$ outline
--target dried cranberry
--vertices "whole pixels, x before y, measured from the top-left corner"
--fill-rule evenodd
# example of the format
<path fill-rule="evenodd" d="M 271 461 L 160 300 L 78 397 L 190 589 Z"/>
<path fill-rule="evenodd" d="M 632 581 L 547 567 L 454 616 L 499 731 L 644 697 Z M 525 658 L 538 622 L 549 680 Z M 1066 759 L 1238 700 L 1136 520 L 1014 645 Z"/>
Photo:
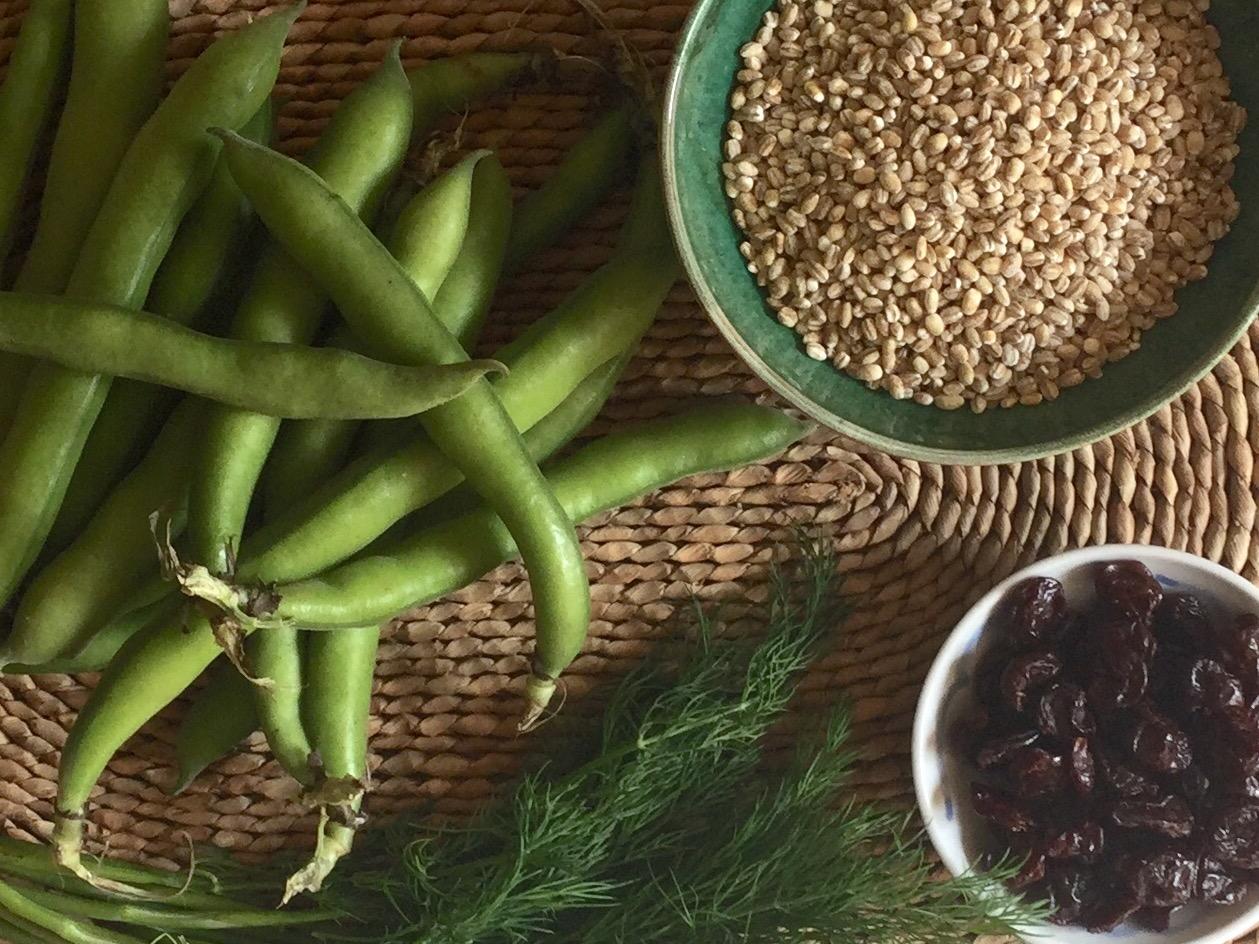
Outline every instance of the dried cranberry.
<path fill-rule="evenodd" d="M 1192 707 L 1201 709 L 1211 713 L 1217 712 L 1226 707 L 1242 707 L 1246 704 L 1240 681 L 1215 659 L 1202 658 L 1195 661 L 1189 671 L 1187 685 L 1188 702 Z"/>
<path fill-rule="evenodd" d="M 1227 866 L 1249 869 L 1259 869 L 1259 804 L 1241 801 L 1237 801 L 1224 806 L 1218 810 L 1210 825 L 1208 840 L 1213 856 Z"/>
<path fill-rule="evenodd" d="M 1192 766 L 1181 774 L 1179 778 L 1180 789 L 1193 807 L 1199 808 L 1209 800 L 1211 788 L 1211 780 L 1199 766 Z"/>
<path fill-rule="evenodd" d="M 1204 609 L 1197 597 L 1186 592 L 1165 593 L 1155 612 L 1153 622 L 1155 631 L 1161 641 L 1186 650 L 1200 650 L 1208 640 L 1210 625 Z"/>
<path fill-rule="evenodd" d="M 1247 708 L 1228 706 L 1219 710 L 1218 717 L 1228 741 L 1236 751 L 1241 768 L 1248 772 L 1255 772 L 1259 767 L 1259 717 Z"/>
<path fill-rule="evenodd" d="M 1020 749 L 1031 746 L 1039 737 L 1037 730 L 1024 730 L 983 742 L 976 756 L 976 763 L 981 770 L 1006 765 Z"/>
<path fill-rule="evenodd" d="M 1088 707 L 1086 695 L 1080 687 L 1072 683 L 1063 683 L 1052 686 L 1041 698 L 1036 715 L 1038 729 L 1046 736 L 1063 741 L 1073 740 L 1077 734 L 1091 734 L 1097 728 Z"/>
<path fill-rule="evenodd" d="M 994 788 L 981 784 L 973 784 L 972 789 L 973 806 L 977 814 L 993 823 L 1004 830 L 1017 833 L 1028 832 L 1036 828 L 1036 822 L 1031 810 L 1016 798 Z"/>
<path fill-rule="evenodd" d="M 1165 850 L 1135 857 L 1126 878 L 1133 893 L 1143 907 L 1175 907 L 1191 900 L 1198 886 L 1198 863 L 1196 858 L 1181 850 Z"/>
<path fill-rule="evenodd" d="M 1139 902 L 1134 894 L 1126 892 L 1115 894 L 1105 895 L 1084 917 L 1085 926 L 1090 932 L 1097 933 L 1109 932 L 1125 921 L 1139 909 Z"/>
<path fill-rule="evenodd" d="M 1010 761 L 1008 769 L 1011 784 L 1016 794 L 1022 799 L 1034 799 L 1064 792 L 1066 784 L 1065 765 L 1062 756 L 1053 755 L 1041 748 L 1030 747 L 1019 750 Z"/>
<path fill-rule="evenodd" d="M 1087 797 L 1093 792 L 1096 782 L 1096 767 L 1092 751 L 1087 738 L 1079 737 L 1074 740 L 1068 762 L 1068 766 L 1071 783 L 1078 795 L 1082 797 Z"/>
<path fill-rule="evenodd" d="M 1139 799 L 1126 799 L 1116 803 L 1111 813 L 1112 820 L 1121 827 L 1147 831 L 1174 838 L 1182 838 L 1191 834 L 1194 824 L 1194 816 L 1187 802 L 1180 796 L 1168 795 L 1155 800 Z"/>
<path fill-rule="evenodd" d="M 1111 612 L 1127 614 L 1146 624 L 1150 621 L 1163 596 L 1162 589 L 1150 571 L 1138 561 L 1117 561 L 1100 566 L 1095 574 L 1095 587 L 1100 600 Z"/>
<path fill-rule="evenodd" d="M 1101 854 L 1104 847 L 1105 835 L 1102 826 L 1094 821 L 1089 821 L 1076 828 L 1069 829 L 1049 839 L 1045 846 L 1045 854 L 1048 858 L 1056 860 L 1070 860 L 1091 863 Z"/>
<path fill-rule="evenodd" d="M 1174 773 L 1187 769 L 1192 762 L 1193 756 L 1188 736 L 1167 719 L 1151 712 L 1146 718 L 1138 722 L 1134 730 L 1131 742 L 1131 753 L 1138 763 L 1150 771 L 1163 774 Z"/>
<path fill-rule="evenodd" d="M 1224 864 L 1206 854 L 1199 859 L 1197 897 L 1214 904 L 1229 905 L 1241 900 L 1245 895 L 1247 887 L 1245 882 L 1231 875 Z"/>
<path fill-rule="evenodd" d="M 1247 798 L 1259 800 L 1259 774 L 1254 773 L 1248 774 L 1239 771 L 1233 776 L 1226 776 L 1219 778 L 1220 792 L 1226 796 Z"/>
<path fill-rule="evenodd" d="M 1038 577 L 1025 580 L 1014 586 L 1001 603 L 998 618 L 1012 641 L 1019 646 L 1030 646 L 1054 640 L 1063 628 L 1067 615 L 1066 599 L 1062 585 L 1056 580 Z"/>
<path fill-rule="evenodd" d="M 1140 928 L 1158 933 L 1166 932 L 1170 925 L 1171 916 L 1174 910 L 1173 908 L 1143 908 L 1131 915 L 1131 922 Z"/>
<path fill-rule="evenodd" d="M 1131 660 L 1136 659 L 1149 665 L 1157 651 L 1157 642 L 1149 627 L 1127 613 L 1113 616 L 1100 625 L 1095 631 L 1096 655 L 1104 667 L 1117 674 L 1123 674 Z"/>
<path fill-rule="evenodd" d="M 1115 794 L 1121 797 L 1152 797 L 1158 793 L 1157 785 L 1150 780 L 1128 767 L 1099 745 L 1095 745 L 1094 753 L 1102 778 Z"/>
<path fill-rule="evenodd" d="M 1051 906 L 1055 909 L 1051 919 L 1055 924 L 1072 924 L 1081 921 L 1083 914 L 1094 906 L 1101 891 L 1100 884 L 1092 872 L 1078 865 L 1053 870 L 1050 879 Z"/>
<path fill-rule="evenodd" d="M 1035 650 L 1013 657 L 1000 677 L 1000 690 L 1005 704 L 1017 712 L 1023 711 L 1030 696 L 1056 678 L 1062 669 L 1062 661 L 1050 650 Z"/>
<path fill-rule="evenodd" d="M 1126 709 L 1138 704 L 1144 697 L 1148 689 L 1149 681 L 1149 671 L 1146 662 L 1133 658 L 1127 661 L 1121 671 L 1107 670 L 1096 674 L 1089 684 L 1088 699 L 1090 703 L 1101 708 Z"/>

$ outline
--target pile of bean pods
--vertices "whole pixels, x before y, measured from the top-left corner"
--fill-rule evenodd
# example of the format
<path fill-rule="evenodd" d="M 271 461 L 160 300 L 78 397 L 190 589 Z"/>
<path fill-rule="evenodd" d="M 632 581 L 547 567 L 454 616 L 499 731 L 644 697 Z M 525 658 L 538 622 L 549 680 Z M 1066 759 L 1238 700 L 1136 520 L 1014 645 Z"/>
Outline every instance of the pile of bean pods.
<path fill-rule="evenodd" d="M 87 799 L 104 768 L 124 741 L 210 670 L 179 734 L 179 789 L 259 726 L 279 762 L 323 812 L 314 858 L 289 882 L 289 895 L 316 889 L 349 846 L 362 815 L 369 699 L 380 626 L 407 608 L 455 591 L 516 554 L 529 572 L 537 638 L 522 705 L 521 730 L 537 722 L 587 635 L 591 599 L 575 523 L 696 472 L 731 468 L 777 455 L 808 428 L 772 408 L 726 401 L 704 404 L 565 450 L 601 409 L 678 276 L 643 108 L 631 99 L 607 110 L 543 186 L 516 202 L 502 165 L 490 151 L 473 152 L 421 187 L 401 174 L 404 160 L 444 116 L 555 65 L 554 55 L 478 52 L 404 71 L 396 47 L 372 77 L 345 99 L 304 164 L 271 151 L 271 94 L 286 36 L 301 6 L 276 11 L 216 40 L 160 99 L 167 0 L 85 3 L 33 0 L 0 97 L 0 152 L 0 252 L 6 252 L 39 138 L 62 99 L 33 242 L 8 262 L 0 306 L 0 602 L 12 616 L 0 657 L 6 672 L 104 671 L 63 747 L 53 840 L 56 861 L 85 881 L 110 884 L 81 860 Z M 635 180 L 633 202 L 613 257 L 555 309 L 487 360 L 470 360 L 498 283 L 564 234 L 584 212 L 625 181 Z"/>

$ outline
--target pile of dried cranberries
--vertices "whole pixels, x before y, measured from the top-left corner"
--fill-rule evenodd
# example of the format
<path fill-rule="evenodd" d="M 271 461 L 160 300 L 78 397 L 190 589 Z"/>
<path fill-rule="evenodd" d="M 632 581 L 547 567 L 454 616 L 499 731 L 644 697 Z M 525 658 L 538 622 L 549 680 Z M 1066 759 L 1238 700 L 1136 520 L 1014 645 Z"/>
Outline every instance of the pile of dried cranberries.
<path fill-rule="evenodd" d="M 1259 881 L 1259 616 L 1247 613 L 1221 623 L 1211 619 L 1193 595 L 1166 591 L 1138 561 L 1102 565 L 1095 574 L 1096 602 L 1086 613 L 1071 612 L 1060 582 L 1037 577 L 1018 584 L 998 608 L 992 628 L 998 641 L 982 661 L 976 684 L 982 710 L 966 741 L 984 782 L 973 785 L 973 805 L 1024 862 L 1014 887 L 1051 899 L 1055 921 L 1104 932 L 1129 919 L 1151 929 L 1164 930 L 1174 909 L 1195 900 L 1229 905 L 1245 894 L 1248 883 Z"/>

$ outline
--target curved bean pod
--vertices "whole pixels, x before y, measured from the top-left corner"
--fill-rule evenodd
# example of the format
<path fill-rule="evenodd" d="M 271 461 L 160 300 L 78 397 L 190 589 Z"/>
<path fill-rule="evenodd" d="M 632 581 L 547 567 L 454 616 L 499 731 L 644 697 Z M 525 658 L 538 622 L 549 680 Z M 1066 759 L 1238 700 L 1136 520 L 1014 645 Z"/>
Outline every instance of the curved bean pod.
<path fill-rule="evenodd" d="M 232 751 L 258 729 L 260 721 L 255 701 L 254 684 L 226 659 L 221 657 L 215 665 L 204 689 L 199 692 L 181 723 L 176 746 L 177 780 L 170 792 L 174 795 L 180 794 L 210 765 Z"/>
<path fill-rule="evenodd" d="M 136 0 L 126 3 L 75 3 L 73 57 L 66 99 L 52 146 L 36 232 L 16 282 L 18 290 L 41 293 L 57 293 L 65 289 L 81 249 L 133 138 L 155 109 L 163 91 L 169 16 L 165 0 Z M 0 128 L 12 126 L 0 118 Z"/>
<path fill-rule="evenodd" d="M 125 156 L 85 242 L 67 286 L 67 295 L 130 308 L 140 306 L 180 220 L 210 177 L 216 155 L 213 140 L 203 132 L 208 123 L 242 126 L 256 113 L 274 83 L 284 39 L 298 7 L 260 19 L 215 43 L 193 63 L 136 137 Z M 109 378 L 41 364 L 34 370 L 15 420 L 0 450 L 0 479 L 7 483 L 0 500 L 0 600 L 6 600 L 35 559 L 52 524 L 78 458 L 109 387 Z"/>
<path fill-rule="evenodd" d="M 62 292 L 87 234 L 132 137 L 153 111 L 161 92 L 170 20 L 164 0 L 139 0 L 132 4 L 79 4 L 74 13 L 74 54 L 69 86 L 49 157 L 35 235 L 18 274 L 17 287 L 25 292 Z M 0 439 L 7 433 L 31 368 L 30 362 L 15 356 L 0 356 Z M 0 144 L 0 152 L 19 145 L 24 131 L 38 132 L 38 122 L 14 123 L 6 113 L 5 92 L 0 90 L 0 127 L 16 130 Z M 51 12 L 69 24 L 69 5 L 55 2 L 32 5 L 22 30 L 37 28 L 39 19 Z M 10 61 L 9 74 L 20 83 L 23 39 Z M 60 57 L 44 48 L 42 69 L 56 68 Z M 37 105 L 39 94 L 20 104 L 25 109 Z M 0 154 L 0 166 L 12 166 L 8 158 Z M 4 238 L 0 236 L 0 262 L 4 257 Z"/>
<path fill-rule="evenodd" d="M 639 114 L 637 108 L 627 104 L 608 112 L 573 146 L 545 183 L 522 199 L 518 208 L 509 241 L 505 268 L 514 272 L 534 253 L 555 243 L 608 192 L 626 180 L 634 172 L 631 158 L 635 143 L 635 122 Z"/>
<path fill-rule="evenodd" d="M 548 477 L 574 520 L 600 512 L 688 475 L 738 466 L 772 457 L 809 431 L 809 426 L 775 410 L 748 404 L 714 404 L 681 415 L 626 427 L 553 464 Z M 125 740 L 187 688 L 222 651 L 205 616 L 194 614 L 185 626 L 178 621 L 157 621 L 132 638 L 106 670 L 71 731 L 64 749 L 60 770 L 55 837 L 59 848 L 75 847 L 81 837 L 83 808 L 105 765 Z M 511 535 L 491 510 L 479 509 L 417 534 L 387 554 L 378 554 L 349 564 L 318 579 L 286 585 L 281 603 L 282 614 L 303 625 L 354 627 L 376 622 L 366 611 L 383 612 L 385 618 L 417 602 L 441 596 L 478 578 L 516 551 Z"/>
<path fill-rule="evenodd" d="M 38 0 L 32 3 L 25 17 L 0 90 L 0 126 L 6 130 L 0 142 L 0 264 L 8 254 L 25 186 L 44 129 L 51 121 L 66 70 L 69 54 L 73 0 Z"/>
<path fill-rule="evenodd" d="M 152 569 L 153 539 L 148 523 L 149 515 L 164 507 L 172 517 L 175 528 L 181 527 L 186 513 L 187 482 L 199 436 L 202 411 L 198 402 L 187 400 L 169 422 L 144 462 L 116 489 L 75 542 L 38 574 L 22 597 L 7 645 L 13 661 L 37 665 L 82 648 L 105 614 L 113 613 L 128 600 L 130 587 Z"/>
<path fill-rule="evenodd" d="M 456 338 L 437 320 L 423 296 L 366 227 L 340 204 L 315 174 L 283 156 L 226 131 L 224 148 L 235 177 L 272 233 L 330 293 L 355 333 L 372 348 L 414 363 L 451 363 L 467 359 Z M 422 421 L 427 431 L 479 492 L 502 517 L 520 545 L 531 580 L 539 633 L 564 638 L 585 637 L 590 611 L 589 587 L 581 551 L 575 532 L 525 448 L 518 431 L 488 383 L 479 383 L 459 398 L 429 412 Z M 539 673 L 531 688 L 535 712 L 540 712 L 554 690 L 554 682 Z M 404 321 L 386 313 L 402 310 L 415 311 L 415 317 Z"/>
<path fill-rule="evenodd" d="M 292 876 L 286 886 L 284 902 L 301 892 L 317 892 L 340 858 L 350 851 L 367 775 L 368 723 L 371 716 L 371 700 L 380 624 L 336 632 L 315 634 L 308 641 L 302 709 L 303 724 L 322 762 L 323 790 L 334 787 L 339 796 L 325 804 L 316 851 L 309 863 Z"/>
<path fill-rule="evenodd" d="M 495 93 L 512 84 L 532 75 L 542 73 L 555 56 L 549 53 L 503 53 L 492 52 L 467 54 L 434 60 L 411 71 L 409 77 L 413 93 L 413 108 L 416 138 L 426 137 L 445 116 L 462 112 L 473 101 Z"/>
<path fill-rule="evenodd" d="M 155 277 L 146 304 L 147 309 L 180 324 L 201 328 L 218 309 L 210 303 L 226 272 L 233 268 L 253 214 L 221 160 L 207 188 L 188 213 Z M 114 383 L 81 454 L 43 553 L 62 549 L 74 537 L 120 479 L 140 459 L 178 398 L 141 382 L 123 380 Z M 271 103 L 267 101 L 241 132 L 253 140 L 266 141 L 271 137 L 273 122 Z"/>
<path fill-rule="evenodd" d="M 177 389 L 267 418 L 381 419 L 420 414 L 463 393 L 487 373 L 500 369 L 494 362 L 476 361 L 432 367 L 414 367 L 382 362 L 340 348 L 314 348 L 295 343 L 227 339 L 200 333 L 149 313 L 46 296 L 0 293 L 0 349 L 33 356 L 85 373 L 120 376 Z M 68 347 L 66 337 L 74 337 L 78 343 Z"/>
<path fill-rule="evenodd" d="M 686 476 L 742 466 L 772 457 L 803 436 L 811 427 L 775 409 L 745 403 L 713 403 L 671 417 L 634 424 L 592 442 L 573 455 L 548 465 L 547 478 L 572 520 L 584 520 Z M 320 576 L 275 587 L 281 600 L 273 618 L 290 621 L 305 629 L 359 626 L 385 620 L 408 608 L 437 598 L 475 579 L 515 553 L 509 534 L 489 509 L 481 508 L 422 532 L 382 553 L 358 558 Z M 565 650 L 549 657 L 557 662 L 572 655 Z"/>

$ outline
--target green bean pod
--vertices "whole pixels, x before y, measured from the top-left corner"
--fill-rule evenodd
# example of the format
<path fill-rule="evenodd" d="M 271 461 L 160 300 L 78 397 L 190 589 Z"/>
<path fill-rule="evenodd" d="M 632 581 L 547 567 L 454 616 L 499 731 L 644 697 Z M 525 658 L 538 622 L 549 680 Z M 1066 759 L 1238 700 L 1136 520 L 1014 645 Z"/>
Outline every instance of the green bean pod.
<path fill-rule="evenodd" d="M 376 74 L 343 102 L 310 158 L 310 165 L 353 219 L 373 221 L 405 158 L 412 131 L 412 94 L 395 45 Z M 194 553 L 218 573 L 228 568 L 228 549 L 238 544 L 261 474 L 280 428 L 280 421 L 259 411 L 220 408 L 212 411 L 206 430 L 200 474 L 194 476 L 190 494 L 190 543 Z M 325 292 L 282 247 L 273 244 L 257 269 L 249 292 L 237 314 L 232 333 L 238 338 L 308 344 L 317 334 L 329 301 Z M 297 700 L 301 685 L 300 653 L 295 641 L 277 637 L 257 641 L 250 650 L 251 670 L 272 684 L 259 690 L 258 709 L 273 752 L 286 771 L 305 784 L 314 783 L 309 763 L 310 748 L 301 727 Z M 386 399 L 397 395 L 400 388 L 392 382 L 374 388 Z M 327 375 L 311 374 L 310 379 L 320 385 L 335 386 Z M 327 348 L 308 350 L 327 356 L 348 354 Z"/>
<path fill-rule="evenodd" d="M 199 435 L 200 405 L 190 399 L 183 404 L 159 437 L 148 457 L 121 483 L 74 543 L 37 575 L 21 599 L 6 646 L 14 662 L 40 664 L 81 648 L 101 622 L 126 602 L 133 584 L 150 571 L 153 557 L 153 539 L 148 522 L 151 513 L 164 509 L 178 529 L 186 516 L 187 481 Z"/>
<path fill-rule="evenodd" d="M 258 729 L 260 721 L 255 700 L 254 685 L 227 658 L 222 658 L 214 665 L 206 685 L 196 697 L 181 724 L 176 745 L 177 779 L 171 791 L 175 795 L 181 793 L 209 766 L 232 751 Z"/>
<path fill-rule="evenodd" d="M 341 204 L 316 175 L 283 156 L 225 131 L 225 151 L 238 182 L 271 232 L 332 295 L 343 316 L 369 348 L 412 363 L 451 363 L 467 359 L 456 338 L 435 318 L 426 300 L 368 228 Z M 482 382 L 461 397 L 426 414 L 423 423 L 428 433 L 504 520 L 520 544 L 531 582 L 540 636 L 584 639 L 589 619 L 590 595 L 581 549 L 573 529 L 526 450 L 519 433 L 489 384 Z M 554 681 L 539 673 L 531 689 L 535 717 L 554 692 Z M 416 317 L 404 320 L 385 313 L 401 310 L 415 311 Z"/>
<path fill-rule="evenodd" d="M 299 499 L 310 494 L 344 466 L 349 456 L 360 427 L 359 423 L 345 420 L 309 419 L 282 424 L 263 472 L 261 490 L 264 518 L 271 520 L 290 508 Z M 354 350 L 356 344 L 346 328 L 340 327 L 327 339 L 327 347 Z"/>
<path fill-rule="evenodd" d="M 548 53 L 473 53 L 437 59 L 411 71 L 409 77 L 412 89 L 415 137 L 426 138 L 444 117 L 461 112 L 476 100 L 491 95 L 520 80 L 541 72 L 555 57 Z"/>
<path fill-rule="evenodd" d="M 44 130 L 52 121 L 65 74 L 69 54 L 73 5 L 72 0 L 34 0 L 26 14 L 0 90 L 0 127 L 6 130 L 0 141 L 0 264 L 7 257 L 28 176 L 33 165 Z"/>
<path fill-rule="evenodd" d="M 193 331 L 154 314 L 60 298 L 0 292 L 0 349 L 26 354 L 81 372 L 125 377 L 179 390 L 241 410 L 272 418 L 380 419 L 416 415 L 457 397 L 486 374 L 502 368 L 493 362 L 477 361 L 433 367 L 410 367 L 379 361 L 339 348 L 312 348 L 299 343 L 228 339 Z M 71 347 L 65 344 L 67 335 L 81 342 Z"/>
<path fill-rule="evenodd" d="M 128 3 L 76 3 L 74 13 L 73 60 L 66 100 L 51 150 L 37 229 L 16 283 L 19 290 L 40 293 L 57 293 L 65 289 L 89 232 L 134 137 L 155 110 L 163 91 L 169 16 L 164 0 L 136 0 Z M 0 127 L 14 127 L 0 118 Z"/>
<path fill-rule="evenodd" d="M 810 427 L 774 410 L 747 404 L 714 404 L 679 416 L 626 427 L 553 464 L 549 473 L 554 489 L 575 521 L 692 474 L 734 467 L 773 456 L 806 433 Z M 108 667 L 68 736 L 61 760 L 54 840 L 61 861 L 80 846 L 84 806 L 104 767 L 125 740 L 185 690 L 222 651 L 205 616 L 195 612 L 185 625 L 177 620 L 156 621 L 131 639 Z M 286 586 L 280 608 L 299 625 L 336 623 L 340 628 L 369 625 L 375 618 L 346 619 L 352 610 L 386 611 L 384 619 L 417 602 L 432 599 L 471 582 L 515 552 L 511 535 L 490 510 L 481 509 L 420 533 L 388 555 L 376 555 L 348 564 L 322 578 Z"/>
<path fill-rule="evenodd" d="M 302 718 L 311 743 L 320 758 L 325 794 L 331 788 L 335 798 L 325 803 L 317 847 L 309 863 L 292 876 L 286 886 L 285 901 L 302 892 L 317 892 L 340 858 L 350 851 L 367 779 L 368 724 L 371 716 L 371 699 L 380 633 L 379 624 L 336 632 L 315 634 L 308 641 L 305 675 L 306 684 L 302 699 Z"/>
<path fill-rule="evenodd" d="M 619 506 L 685 476 L 737 467 L 770 458 L 804 435 L 810 427 L 779 411 L 747 403 L 717 402 L 666 418 L 634 424 L 592 442 L 569 457 L 555 461 L 547 467 L 547 478 L 571 519 L 581 520 Z M 489 509 L 481 508 L 425 531 L 380 554 L 358 558 L 317 577 L 276 586 L 280 601 L 273 617 L 309 629 L 365 625 L 386 620 L 415 605 L 432 601 L 478 577 L 515 553 L 510 535 Z M 555 658 L 572 658 L 568 652 Z"/>
<path fill-rule="evenodd" d="M 234 269 L 253 214 L 222 161 L 218 163 L 210 183 L 186 217 L 157 273 L 145 307 L 179 324 L 204 328 L 218 308 L 211 303 L 226 274 Z M 80 457 L 45 548 L 59 550 L 68 544 L 129 468 L 138 461 L 178 398 L 143 383 L 123 379 L 114 383 Z M 253 140 L 269 141 L 273 126 L 273 108 L 268 100 L 241 132 Z"/>
<path fill-rule="evenodd" d="M 6 130 L 0 138 L 0 284 L 7 284 L 7 262 L 31 169 L 46 127 L 51 122 L 66 69 L 71 34 L 72 0 L 42 0 L 31 4 L 24 19 L 17 43 L 10 57 L 4 82 L 0 86 L 0 127 Z M 0 355 L 0 439 L 8 429 L 29 372 L 29 364 L 17 358 Z"/>
<path fill-rule="evenodd" d="M 67 286 L 67 295 L 130 308 L 141 305 L 179 222 L 211 176 L 217 151 L 205 128 L 209 123 L 241 127 L 256 113 L 274 84 L 285 35 L 299 7 L 260 19 L 215 43 L 193 63 L 136 137 L 127 152 L 85 242 Z M 0 450 L 0 478 L 6 485 L 0 496 L 0 599 L 6 600 L 35 559 L 52 524 L 85 441 L 109 388 L 109 378 L 41 364 L 34 370 L 14 422 Z"/>
<path fill-rule="evenodd" d="M 497 158 L 475 153 L 420 193 L 400 215 L 390 245 L 391 252 L 428 299 L 435 299 L 434 314 L 467 351 L 478 334 L 494 297 L 512 217 L 511 185 Z M 366 778 L 367 728 L 379 633 L 352 629 L 307 641 L 305 682 L 300 709 L 311 743 L 323 762 L 321 793 L 325 795 L 316 852 L 308 864 L 292 876 L 286 888 L 286 900 L 299 892 L 317 891 L 338 860 L 350 851 Z M 326 795 L 330 789 L 343 795 L 330 801 Z"/>
<path fill-rule="evenodd" d="M 627 104 L 606 113 L 568 152 L 561 163 L 543 185 L 523 198 L 517 211 L 508 246 L 506 265 L 507 271 L 517 271 L 525 261 L 539 250 L 554 244 L 567 232 L 607 193 L 630 178 L 633 172 L 631 159 L 635 142 L 635 122 L 639 115 L 637 108 Z"/>

